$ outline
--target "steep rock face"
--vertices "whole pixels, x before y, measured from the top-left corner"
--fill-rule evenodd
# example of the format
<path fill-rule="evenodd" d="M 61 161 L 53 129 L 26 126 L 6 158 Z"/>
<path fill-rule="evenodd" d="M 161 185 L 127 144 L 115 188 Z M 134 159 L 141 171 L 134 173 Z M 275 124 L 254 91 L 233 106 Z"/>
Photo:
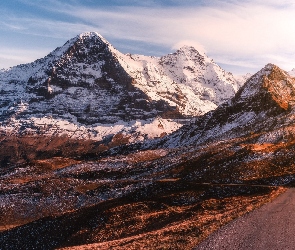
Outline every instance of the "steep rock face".
<path fill-rule="evenodd" d="M 268 64 L 261 70 L 251 77 L 232 99 L 221 105 L 215 110 L 210 112 L 203 116 L 196 119 L 194 123 L 183 127 L 178 131 L 161 141 L 167 147 L 172 147 L 184 145 L 190 145 L 208 142 L 220 141 L 247 136 L 256 135 L 257 142 L 276 142 L 288 138 L 292 138 L 295 131 L 293 127 L 294 118 L 295 79 L 275 65 Z"/>
<path fill-rule="evenodd" d="M 21 100 L 24 103 L 29 103 L 29 109 L 34 110 L 41 115 L 44 112 L 48 112 L 51 107 L 53 116 L 56 115 L 62 116 L 68 113 L 75 116 L 79 122 L 84 124 L 105 123 L 114 123 L 120 120 L 126 121 L 138 118 L 145 119 L 154 117 L 164 111 L 169 111 L 169 106 L 164 103 L 150 102 L 145 94 L 141 91 L 133 86 L 131 78 L 123 69 L 114 56 L 108 43 L 103 40 L 99 35 L 91 33 L 81 35 L 73 41 L 69 41 L 65 46 L 67 49 L 63 52 L 61 56 L 57 56 L 62 49 L 55 51 L 46 58 L 29 65 L 27 71 L 33 71 L 30 77 L 24 76 L 21 82 L 17 81 L 18 87 L 26 88 L 20 91 L 17 102 Z M 11 70 L 10 75 L 14 75 L 13 71 L 20 70 L 17 68 Z M 40 68 L 34 67 L 37 63 L 42 64 Z"/>
<path fill-rule="evenodd" d="M 126 135 L 130 142 L 150 138 L 158 137 L 174 131 L 182 126 L 184 120 L 179 119 L 203 114 L 215 108 L 221 103 L 233 95 L 237 91 L 239 84 L 230 73 L 227 73 L 206 56 L 201 54 L 192 47 L 184 47 L 174 53 L 160 58 L 126 54 L 122 54 L 117 50 L 100 35 L 94 32 L 89 32 L 80 35 L 70 40 L 63 46 L 55 50 L 45 57 L 30 64 L 20 65 L 4 71 L 0 72 L 0 112 L 1 130 L 12 133 L 57 135 L 66 134 L 71 137 L 96 139 L 100 140 L 119 133 Z"/>
<path fill-rule="evenodd" d="M 287 110 L 293 106 L 294 106 L 295 96 L 295 83 L 294 79 L 290 78 L 287 74 L 278 68 L 279 67 L 274 66 L 272 69 L 271 73 L 266 77 L 264 77 L 263 82 L 263 86 L 271 96 L 274 101 L 282 108 L 286 110 Z"/>
<path fill-rule="evenodd" d="M 190 116 L 198 116 L 216 108 L 220 104 L 234 95 L 242 83 L 235 79 L 233 75 L 224 71 L 220 67 L 204 54 L 200 54 L 195 48 L 188 46 L 184 46 L 174 53 L 159 58 L 136 55 L 131 55 L 127 58 L 121 55 L 119 59 L 126 70 L 133 77 L 137 80 L 135 85 L 148 95 L 153 100 L 164 100 L 173 106 L 176 106 L 182 114 Z"/>
<path fill-rule="evenodd" d="M 209 232 L 205 230 L 220 227 L 220 221 L 225 223 L 233 218 L 247 212 L 273 197 L 275 188 L 265 185 L 294 185 L 294 172 L 295 138 L 290 138 L 294 122 L 293 104 L 292 104 L 294 80 L 274 65 L 268 65 L 249 80 L 233 99 L 221 105 L 218 109 L 198 118 L 190 126 L 186 126 L 158 143 L 164 143 L 169 147 L 183 145 L 194 145 L 190 147 L 182 147 L 140 151 L 104 158 L 87 160 L 76 157 L 76 153 L 81 156 L 81 150 L 90 153 L 92 149 L 85 139 L 83 145 L 79 145 L 76 140 L 59 137 L 54 139 L 64 139 L 69 145 L 67 158 L 46 156 L 41 159 L 33 157 L 30 163 L 10 165 L 0 168 L 0 205 L 1 209 L 0 241 L 5 248 L 14 249 L 54 248 L 69 247 L 103 248 L 108 249 L 112 246 L 125 249 L 140 248 L 163 248 L 163 244 L 169 248 L 194 248 Z M 38 145 L 39 150 L 51 143 L 52 138 L 37 138 L 33 145 L 30 137 L 25 143 L 16 136 L 15 141 L 21 141 L 15 153 L 22 154 L 22 147 L 31 148 L 32 154 L 36 151 L 34 145 Z M 11 144 L 4 135 L 0 140 L 0 152 L 11 150 Z M 21 102 L 18 109 L 23 110 L 27 107 Z M 189 236 L 187 242 L 183 240 L 184 233 Z M 52 150 L 57 148 L 55 143 Z M 278 143 L 264 143 L 273 141 Z"/>

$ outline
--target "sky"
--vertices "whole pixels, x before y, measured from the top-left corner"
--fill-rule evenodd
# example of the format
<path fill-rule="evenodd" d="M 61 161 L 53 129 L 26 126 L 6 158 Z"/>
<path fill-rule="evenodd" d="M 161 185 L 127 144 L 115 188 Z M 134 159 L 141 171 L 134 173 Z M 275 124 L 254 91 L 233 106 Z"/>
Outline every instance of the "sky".
<path fill-rule="evenodd" d="M 20 64 L 31 62 L 46 55 L 57 47 L 62 46 L 66 41 L 82 32 L 95 31 L 99 33 L 121 52 L 160 56 L 173 52 L 183 45 L 191 45 L 205 53 L 224 69 L 235 74 L 255 73 L 268 63 L 273 63 L 288 71 L 295 68 L 295 4 L 293 0 L 209 0 L 106 0 L 0 0 L 0 68 L 6 68 Z"/>

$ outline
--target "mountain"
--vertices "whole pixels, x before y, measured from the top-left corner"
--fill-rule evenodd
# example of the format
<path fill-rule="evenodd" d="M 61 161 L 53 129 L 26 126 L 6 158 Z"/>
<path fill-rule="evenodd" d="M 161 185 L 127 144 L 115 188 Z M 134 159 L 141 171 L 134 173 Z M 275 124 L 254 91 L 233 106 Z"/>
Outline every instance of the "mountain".
<path fill-rule="evenodd" d="M 106 155 L 90 159 L 78 157 L 84 150 L 88 151 L 87 144 L 79 148 L 74 148 L 78 141 L 66 139 L 71 146 L 68 151 L 77 150 L 71 157 L 59 156 L 38 155 L 27 162 L 3 165 L 0 169 L 0 211 L 0 243 L 3 249 L 62 249 L 108 249 L 112 248 L 125 249 L 192 249 L 213 231 L 237 217 L 249 212 L 274 198 L 281 193 L 289 186 L 295 186 L 295 177 L 294 159 L 295 155 L 294 116 L 295 80 L 289 74 L 273 64 L 268 64 L 248 80 L 231 99 L 221 104 L 218 108 L 192 120 L 191 124 L 183 126 L 178 130 L 167 136 L 131 146 L 121 147 L 114 156 Z M 20 141 L 14 153 L 19 154 L 24 147 L 37 149 L 48 142 L 45 137 L 34 142 L 22 140 L 18 137 L 15 142 Z M 10 141 L 5 137 L 0 140 L 2 154 L 13 147 Z"/>
<path fill-rule="evenodd" d="M 242 84 L 231 73 L 227 73 L 205 55 L 200 53 L 192 47 L 185 46 L 174 53 L 161 57 L 154 57 L 126 54 L 122 54 L 100 35 L 94 32 L 80 34 L 43 58 L 32 63 L 16 66 L 0 72 L 0 130 L 11 135 L 35 135 L 58 136 L 65 135 L 71 138 L 110 142 L 116 134 L 125 142 L 133 142 L 163 136 L 176 130 L 186 123 L 188 118 L 201 115 L 216 108 L 220 104 L 233 96 Z"/>
<path fill-rule="evenodd" d="M 275 65 L 269 64 L 248 79 L 242 87 L 234 78 L 230 82 L 222 81 L 222 71 L 214 62 L 191 47 L 184 47 L 172 54 L 159 58 L 120 53 L 96 33 L 87 33 L 74 38 L 44 58 L 30 64 L 17 66 L 1 73 L 1 119 L 0 150 L 1 154 L 0 181 L 0 244 L 3 249 L 164 249 L 192 249 L 216 229 L 234 219 L 270 201 L 295 184 L 295 132 L 294 128 L 295 108 L 295 78 Z M 136 142 L 142 142 L 121 146 L 125 143 Z M 230 78 L 231 74 L 223 73 Z M 223 97 L 230 93 L 228 98 Z"/>
<path fill-rule="evenodd" d="M 152 100 L 164 100 L 172 105 L 177 107 L 182 114 L 192 116 L 201 115 L 215 108 L 220 104 L 234 95 L 244 81 L 238 82 L 231 73 L 226 72 L 204 54 L 200 54 L 195 48 L 188 46 L 184 46 L 174 53 L 159 58 L 134 55 L 130 55 L 130 60 L 126 62 L 127 58 L 120 58 L 121 63 L 130 74 L 139 83 L 136 86 L 149 95 Z"/>
<path fill-rule="evenodd" d="M 237 82 L 241 84 L 239 85 L 242 86 L 252 75 L 251 73 L 247 73 L 243 75 L 236 75 L 234 76 Z"/>
<path fill-rule="evenodd" d="M 295 79 L 278 67 L 272 64 L 268 64 L 262 69 L 251 77 L 248 80 L 239 90 L 234 97 L 221 105 L 216 109 L 195 120 L 195 122 L 182 128 L 163 139 L 162 143 L 167 147 L 175 147 L 227 140 L 244 136 L 256 135 L 255 139 L 259 142 L 268 142 L 273 143 L 293 135 L 291 127 L 293 122 L 295 85 Z"/>
<path fill-rule="evenodd" d="M 294 166 L 295 148 L 294 112 L 295 108 L 295 79 L 275 65 L 269 64 L 248 79 L 243 86 L 230 74 L 225 72 L 210 59 L 193 48 L 185 46 L 174 53 L 159 58 L 126 54 L 122 54 L 97 33 L 84 33 L 74 38 L 45 57 L 30 64 L 20 65 L 0 73 L 1 86 L 0 183 L 0 249 L 114 249 L 192 249 L 210 233 L 231 220 L 252 210 L 271 200 L 284 191 L 286 187 L 295 185 L 295 170 Z M 123 146 L 119 145 L 139 141 L 143 142 Z"/>

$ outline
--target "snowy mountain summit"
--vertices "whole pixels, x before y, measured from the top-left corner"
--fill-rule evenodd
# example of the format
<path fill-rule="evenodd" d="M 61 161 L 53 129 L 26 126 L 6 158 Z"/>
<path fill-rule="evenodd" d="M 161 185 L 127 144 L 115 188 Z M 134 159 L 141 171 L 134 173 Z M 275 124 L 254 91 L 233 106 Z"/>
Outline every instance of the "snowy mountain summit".
<path fill-rule="evenodd" d="M 224 71 L 220 67 L 204 54 L 200 54 L 196 49 L 190 46 L 185 46 L 173 53 L 159 58 L 153 57 L 134 55 L 130 56 L 131 61 L 127 58 L 120 57 L 120 61 L 125 69 L 136 81 L 136 86 L 146 93 L 153 100 L 163 100 L 175 107 L 184 115 L 189 116 L 198 116 L 216 108 L 220 104 L 234 95 L 242 83 L 236 80 L 232 74 Z"/>
<path fill-rule="evenodd" d="M 0 72 L 0 129 L 6 133 L 19 134 L 31 134 L 60 135 L 65 134 L 70 137 L 99 140 L 103 140 L 118 134 L 124 135 L 129 142 L 158 137 L 174 131 L 183 125 L 184 119 L 201 115 L 215 108 L 236 93 L 242 83 L 235 79 L 233 75 L 224 71 L 215 63 L 205 55 L 200 53 L 194 47 L 184 46 L 174 53 L 161 57 L 154 57 L 138 55 L 123 54 L 117 50 L 97 32 L 89 32 L 80 34 L 52 52 L 45 57 L 28 64 L 19 65 Z"/>
<path fill-rule="evenodd" d="M 161 145 L 165 147 L 175 147 L 193 145 L 195 146 L 199 144 L 213 142 L 221 142 L 233 140 L 236 138 L 246 138 L 251 139 L 253 143 L 278 143 L 283 141 L 294 140 L 295 130 L 294 132 L 295 94 L 295 79 L 287 72 L 272 64 L 268 64 L 247 80 L 234 97 L 221 105 L 216 109 L 196 119 L 195 124 L 190 124 L 190 126 L 184 126 L 172 134 L 162 139 Z"/>

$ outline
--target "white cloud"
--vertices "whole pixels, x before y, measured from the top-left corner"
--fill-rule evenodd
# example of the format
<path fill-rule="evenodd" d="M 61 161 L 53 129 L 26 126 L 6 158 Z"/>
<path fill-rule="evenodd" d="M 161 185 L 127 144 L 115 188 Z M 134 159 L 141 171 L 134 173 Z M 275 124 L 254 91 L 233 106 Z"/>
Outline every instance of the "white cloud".
<path fill-rule="evenodd" d="M 216 61 L 220 63 L 250 68 L 257 70 L 269 62 L 273 62 L 286 69 L 295 67 L 293 57 L 295 53 L 295 5 L 290 0 L 274 1 L 255 0 L 241 1 L 236 0 L 220 1 L 203 1 L 201 5 L 169 7 L 160 7 L 150 2 L 146 7 L 138 7 L 130 6 L 109 8 L 105 7 L 90 8 L 80 5 L 78 1 L 73 1 L 69 4 L 55 0 L 51 0 L 43 7 L 47 10 L 69 17 L 66 21 L 60 21 L 32 18 L 11 18 L 7 20 L 6 25 L 18 28 L 21 33 L 60 38 L 68 38 L 84 31 L 96 30 L 108 39 L 118 41 L 122 39 L 132 42 L 141 42 L 164 46 L 175 49 L 183 44 L 194 45 L 198 49 L 205 51 Z M 113 46 L 120 48 L 120 43 Z"/>
<path fill-rule="evenodd" d="M 7 28 L 14 27 L 18 27 L 12 29 L 18 29 L 20 33 L 30 35 L 46 37 L 55 38 L 63 38 L 67 37 L 69 38 L 85 31 L 86 30 L 96 29 L 97 27 L 92 26 L 73 22 L 74 23 L 60 21 L 50 20 L 46 20 L 38 18 L 30 17 L 32 18 L 25 18 L 19 17 L 21 18 L 11 18 L 7 20 L 2 22 L 2 29 Z"/>
<path fill-rule="evenodd" d="M 251 67 L 258 68 L 264 66 L 272 58 L 279 58 L 279 55 L 285 55 L 285 57 L 275 61 L 282 66 L 289 66 L 294 63 L 293 61 L 289 62 L 290 56 L 295 53 L 295 33 L 292 32 L 295 30 L 295 8 L 291 1 L 284 1 L 278 6 L 275 1 L 268 2 L 262 1 L 255 2 L 251 1 L 240 4 L 240 1 L 225 2 L 224 0 L 223 4 L 206 6 L 167 8 L 122 7 L 111 10 L 107 10 L 79 8 L 72 7 L 64 11 L 73 16 L 89 21 L 94 25 L 97 24 L 102 27 L 106 35 L 111 37 L 150 42 L 165 45 L 173 48 L 184 41 L 189 41 L 190 44 L 196 43 L 198 48 L 205 48 L 212 57 L 218 57 L 221 63 L 235 64 L 237 59 L 241 65 L 245 60 L 245 66 L 249 66 L 249 58 L 256 58 Z M 223 61 L 223 57 L 228 59 Z"/>
<path fill-rule="evenodd" d="M 49 51 L 43 50 L 29 49 L 9 48 L 5 48 L 1 47 L 0 50 L 0 69 L 5 68 L 11 67 L 16 65 L 34 61 L 38 58 L 44 57 L 48 52 Z"/>

